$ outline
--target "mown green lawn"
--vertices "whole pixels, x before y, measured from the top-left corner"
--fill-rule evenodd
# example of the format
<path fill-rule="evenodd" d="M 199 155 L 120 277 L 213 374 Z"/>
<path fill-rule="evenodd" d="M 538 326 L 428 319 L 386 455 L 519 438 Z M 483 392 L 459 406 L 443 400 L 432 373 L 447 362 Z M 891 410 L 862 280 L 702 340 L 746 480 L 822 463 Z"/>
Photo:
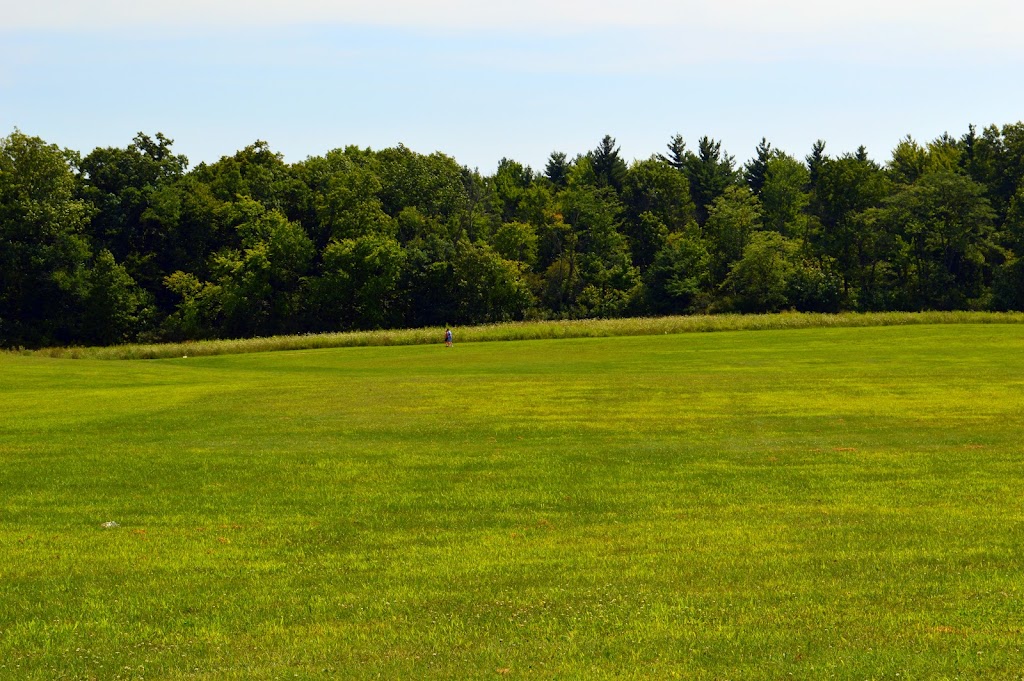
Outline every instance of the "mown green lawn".
<path fill-rule="evenodd" d="M 60 360 L 0 355 L 0 679 L 541 678 L 1020 678 L 1024 666 L 1024 326 L 952 325 L 742 332 L 611 338 L 324 350 L 147 361 Z"/>

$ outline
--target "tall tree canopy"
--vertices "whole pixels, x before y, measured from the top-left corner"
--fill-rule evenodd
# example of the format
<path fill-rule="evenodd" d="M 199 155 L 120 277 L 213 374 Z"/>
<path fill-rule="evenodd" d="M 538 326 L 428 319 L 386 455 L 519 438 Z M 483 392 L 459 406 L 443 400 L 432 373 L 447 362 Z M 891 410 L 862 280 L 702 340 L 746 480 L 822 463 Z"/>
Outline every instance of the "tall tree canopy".
<path fill-rule="evenodd" d="M 738 166 L 719 141 L 703 135 L 692 152 L 679 134 L 670 138 L 663 153 L 627 163 L 612 135 L 575 157 L 554 151 L 541 172 L 508 157 L 488 176 L 441 153 L 421 154 L 403 146 L 375 150 L 350 146 L 290 164 L 262 140 L 211 163 L 191 167 L 164 134 L 138 134 L 124 147 L 98 148 L 82 156 L 16 130 L 0 140 L 0 346 L 166 340 L 551 318 L 729 311 L 816 310 L 1024 309 L 1024 124 L 1018 122 L 920 142 L 908 136 L 898 141 L 882 166 L 861 149 L 830 157 L 819 139 L 802 161 L 762 140 L 751 159 Z"/>

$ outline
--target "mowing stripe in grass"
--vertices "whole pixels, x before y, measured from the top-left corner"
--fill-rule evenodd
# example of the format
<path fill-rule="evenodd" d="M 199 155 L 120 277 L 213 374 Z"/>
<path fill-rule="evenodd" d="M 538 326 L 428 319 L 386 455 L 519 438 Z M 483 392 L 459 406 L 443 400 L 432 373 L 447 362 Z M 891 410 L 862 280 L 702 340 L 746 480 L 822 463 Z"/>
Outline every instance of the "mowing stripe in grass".
<path fill-rule="evenodd" d="M 119 362 L 0 355 L 0 678 L 276 679 L 281 678 L 782 678 L 1013 678 L 1019 675 L 1024 614 L 1024 474 L 1019 433 L 1024 432 L 1024 331 L 1009 324 L 961 324 L 572 339 L 321 350 Z"/>

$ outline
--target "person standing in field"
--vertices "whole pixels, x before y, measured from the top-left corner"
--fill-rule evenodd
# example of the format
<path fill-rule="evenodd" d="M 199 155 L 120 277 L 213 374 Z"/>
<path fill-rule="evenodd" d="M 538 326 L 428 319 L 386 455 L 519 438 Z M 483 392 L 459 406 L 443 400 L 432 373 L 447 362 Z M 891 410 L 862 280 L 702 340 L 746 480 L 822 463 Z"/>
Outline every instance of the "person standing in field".
<path fill-rule="evenodd" d="M 453 347 L 453 337 L 450 328 L 446 328 L 445 333 L 445 343 L 446 347 Z"/>

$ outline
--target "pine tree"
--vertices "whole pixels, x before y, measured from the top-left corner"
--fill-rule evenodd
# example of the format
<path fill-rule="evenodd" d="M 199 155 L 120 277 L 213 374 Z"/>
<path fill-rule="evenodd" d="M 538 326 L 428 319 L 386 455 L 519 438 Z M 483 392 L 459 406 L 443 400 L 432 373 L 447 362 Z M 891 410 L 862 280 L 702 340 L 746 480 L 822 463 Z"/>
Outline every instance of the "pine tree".
<path fill-rule="evenodd" d="M 721 151 L 721 142 L 712 140 L 705 135 L 699 140 L 697 156 L 688 152 L 686 159 L 686 171 L 690 184 L 691 195 L 696 206 L 698 223 L 703 225 L 707 218 L 710 205 L 735 181 L 736 177 L 734 157 Z"/>
<path fill-rule="evenodd" d="M 620 192 L 626 175 L 627 169 L 626 163 L 621 159 L 615 139 L 609 135 L 605 135 L 598 147 L 591 154 L 591 161 L 599 186 L 608 186 L 613 188 L 616 192 Z"/>
<path fill-rule="evenodd" d="M 667 163 L 677 170 L 681 171 L 685 170 L 687 154 L 685 141 L 680 134 L 675 134 L 667 145 L 668 152 L 668 156 L 659 154 L 658 158 Z"/>
<path fill-rule="evenodd" d="M 817 184 L 822 166 L 827 161 L 827 157 L 824 152 L 826 144 L 824 140 L 819 139 L 813 144 L 811 153 L 805 157 L 810 177 L 810 188 L 814 188 Z"/>
<path fill-rule="evenodd" d="M 566 154 L 562 152 L 552 152 L 548 160 L 545 170 L 545 176 L 555 185 L 559 187 L 563 187 L 567 186 L 569 167 Z"/>
<path fill-rule="evenodd" d="M 756 150 L 756 157 L 747 162 L 744 168 L 744 179 L 751 190 L 755 195 L 760 196 L 765 180 L 767 171 L 768 163 L 776 153 L 772 148 L 770 143 L 763 137 Z"/>

